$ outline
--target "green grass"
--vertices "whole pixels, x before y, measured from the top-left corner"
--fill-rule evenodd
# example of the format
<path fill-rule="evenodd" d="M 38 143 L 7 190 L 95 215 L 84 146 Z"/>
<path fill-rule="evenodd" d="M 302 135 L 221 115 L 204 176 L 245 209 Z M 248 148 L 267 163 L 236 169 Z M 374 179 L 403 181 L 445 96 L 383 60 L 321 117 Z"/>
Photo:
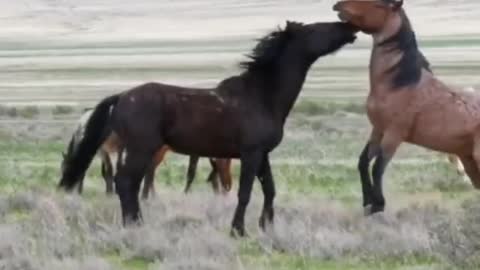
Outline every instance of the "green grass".
<path fill-rule="evenodd" d="M 136 259 L 138 258 L 130 259 L 126 259 L 122 257 L 122 255 L 117 252 L 112 252 L 110 253 L 105 255 L 104 258 L 105 258 L 111 263 L 120 269 L 125 270 L 148 270 L 150 265 L 152 265 L 153 264 L 142 259 Z"/>

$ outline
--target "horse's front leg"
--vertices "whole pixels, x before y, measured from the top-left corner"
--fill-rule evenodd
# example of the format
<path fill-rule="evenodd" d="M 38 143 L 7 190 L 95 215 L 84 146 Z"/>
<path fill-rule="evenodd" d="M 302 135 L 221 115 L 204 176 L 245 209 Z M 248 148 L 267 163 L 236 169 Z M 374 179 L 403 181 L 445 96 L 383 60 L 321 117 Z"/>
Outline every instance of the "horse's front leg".
<path fill-rule="evenodd" d="M 400 145 L 403 141 L 403 137 L 397 132 L 386 132 L 383 137 L 380 146 L 375 163 L 372 170 L 373 181 L 372 196 L 372 206 L 368 214 L 372 214 L 383 211 L 385 207 L 385 199 L 383 193 L 383 175 L 387 166 L 393 157 L 396 151 Z"/>
<path fill-rule="evenodd" d="M 245 214 L 246 208 L 250 200 L 254 179 L 258 172 L 262 161 L 263 153 L 259 151 L 244 153 L 241 156 L 241 168 L 239 185 L 238 198 L 238 202 L 237 206 L 232 223 L 231 235 L 235 237 L 238 236 L 242 237 L 246 236 L 244 221 Z"/>
<path fill-rule="evenodd" d="M 262 186 L 262 190 L 264 195 L 264 203 L 262 213 L 260 217 L 259 224 L 260 228 L 265 232 L 267 225 L 273 225 L 274 217 L 274 206 L 273 204 L 276 192 L 268 154 L 265 154 L 259 171 L 258 176 Z"/>
<path fill-rule="evenodd" d="M 363 149 L 359 157 L 358 169 L 360 176 L 362 189 L 363 201 L 363 205 L 366 214 L 369 214 L 371 207 L 373 203 L 372 192 L 373 187 L 370 175 L 370 164 L 371 160 L 375 158 L 379 154 L 380 145 L 382 137 L 382 133 L 375 129 L 371 133 L 369 140 Z"/>

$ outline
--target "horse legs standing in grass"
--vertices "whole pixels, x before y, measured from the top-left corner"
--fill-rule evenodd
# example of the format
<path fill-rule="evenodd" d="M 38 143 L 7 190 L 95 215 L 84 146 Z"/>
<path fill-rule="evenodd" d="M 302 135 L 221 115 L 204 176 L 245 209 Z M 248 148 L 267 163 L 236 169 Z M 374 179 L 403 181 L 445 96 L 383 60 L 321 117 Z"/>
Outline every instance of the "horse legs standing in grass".
<path fill-rule="evenodd" d="M 208 179 L 212 184 L 213 190 L 217 193 L 219 189 L 217 177 L 220 171 L 221 182 L 221 186 L 223 191 L 229 191 L 231 187 L 230 164 L 230 159 L 209 159 L 212 167 L 212 169 Z M 157 151 L 154 157 L 153 161 L 147 169 L 145 176 L 145 180 L 142 195 L 142 199 L 148 199 L 149 193 L 155 194 L 155 183 L 154 185 L 155 171 L 156 169 L 163 161 L 167 152 L 171 150 L 167 147 L 163 147 L 161 150 Z M 189 159 L 189 163 L 187 173 L 187 181 L 186 186 L 184 192 L 188 193 L 195 178 L 197 166 L 200 157 L 191 155 Z"/>
<path fill-rule="evenodd" d="M 77 189 L 78 194 L 82 194 L 83 193 L 83 189 L 84 183 L 85 174 L 84 174 L 80 176 L 81 180 L 78 184 Z"/>
<path fill-rule="evenodd" d="M 187 171 L 187 181 L 186 185 L 184 189 L 184 193 L 188 193 L 189 192 L 194 179 L 195 179 L 198 162 L 199 161 L 199 157 L 197 156 L 193 156 L 193 155 L 189 157 L 189 165 Z M 211 180 L 210 179 L 210 176 L 216 172 L 216 168 L 214 163 L 212 163 L 212 170 L 209 177 L 207 181 Z"/>
<path fill-rule="evenodd" d="M 125 161 L 118 170 L 115 179 L 116 191 L 120 198 L 123 220 L 124 225 L 129 224 L 134 224 L 142 221 L 142 217 L 139 204 L 138 197 L 142 180 L 149 165 L 154 155 L 155 151 L 151 149 L 150 150 L 140 151 L 131 150 L 127 147 L 125 150 Z"/>
<path fill-rule="evenodd" d="M 213 180 L 215 181 L 210 184 L 214 185 L 214 191 L 219 192 L 220 187 L 222 188 L 221 192 L 226 193 L 227 193 L 231 190 L 232 186 L 231 165 L 231 159 L 214 159 L 215 167 L 216 172 L 220 175 Z M 215 188 L 216 185 L 217 188 Z"/>
<path fill-rule="evenodd" d="M 114 190 L 113 180 L 114 176 L 114 173 L 111 159 L 109 153 L 101 149 L 100 152 L 101 157 L 102 161 L 101 166 L 102 178 L 103 176 L 106 186 L 106 193 L 109 194 L 113 194 Z"/>
<path fill-rule="evenodd" d="M 264 230 L 273 223 L 274 217 L 274 211 L 273 204 L 276 193 L 274 181 L 271 169 L 270 162 L 268 154 L 264 154 L 261 165 L 258 175 L 262 188 L 264 196 L 264 203 L 262 213 L 259 222 L 259 226 Z"/>
<path fill-rule="evenodd" d="M 378 156 L 381 138 L 381 134 L 377 131 L 373 131 L 368 142 L 365 146 L 360 155 L 359 159 L 358 168 L 360 175 L 362 188 L 363 200 L 363 205 L 367 212 L 371 210 L 366 208 L 371 207 L 373 200 L 371 195 L 371 191 L 373 188 L 371 179 L 370 174 L 370 162 Z"/>
<path fill-rule="evenodd" d="M 244 225 L 244 220 L 246 208 L 249 203 L 251 195 L 254 180 L 260 170 L 260 166 L 262 165 L 262 158 L 267 154 L 262 151 L 256 151 L 243 153 L 242 154 L 240 159 L 241 163 L 240 176 L 238 196 L 238 202 L 237 206 L 232 223 L 232 228 L 235 228 L 231 231 L 232 236 L 246 236 L 246 231 Z M 273 204 L 273 198 L 272 201 Z"/>
<path fill-rule="evenodd" d="M 164 159 L 166 154 L 169 150 L 169 148 L 165 146 L 156 152 L 152 161 L 148 167 L 145 176 L 145 180 L 142 194 L 142 198 L 147 200 L 150 192 L 154 197 L 156 194 L 155 185 L 154 181 L 155 175 L 155 171 L 159 164 L 163 162 Z"/>
<path fill-rule="evenodd" d="M 211 171 L 206 181 L 211 184 L 213 189 L 215 193 L 227 193 L 231 190 L 232 184 L 232 179 L 230 169 L 231 159 L 220 159 L 210 158 L 209 161 L 211 165 Z M 190 156 L 189 166 L 187 174 L 187 183 L 185 189 L 185 193 L 189 192 L 193 181 L 195 177 L 195 174 L 198 162 L 198 157 L 194 156 Z"/>
<path fill-rule="evenodd" d="M 478 130 L 474 140 L 473 153 L 472 155 L 461 156 L 460 158 L 461 160 L 466 173 L 469 177 L 473 185 L 476 189 L 480 189 L 480 130 Z"/>
<path fill-rule="evenodd" d="M 211 184 L 209 185 L 212 185 L 213 192 L 218 193 L 219 193 L 220 189 L 219 187 L 218 174 L 219 169 L 223 169 L 221 168 L 219 168 L 217 161 L 219 161 L 219 159 L 215 160 L 216 159 L 209 159 L 210 163 L 211 167 L 212 165 L 212 171 L 211 169 L 209 176 L 208 174 L 207 182 Z"/>

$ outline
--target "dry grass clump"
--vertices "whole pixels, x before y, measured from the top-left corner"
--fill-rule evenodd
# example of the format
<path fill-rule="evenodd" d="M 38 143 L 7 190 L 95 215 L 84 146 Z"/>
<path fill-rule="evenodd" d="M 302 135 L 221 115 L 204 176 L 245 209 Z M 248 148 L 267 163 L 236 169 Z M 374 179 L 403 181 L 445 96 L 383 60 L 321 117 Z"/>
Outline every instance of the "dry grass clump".
<path fill-rule="evenodd" d="M 436 243 L 436 239 L 430 232 L 431 220 L 445 219 L 435 207 L 429 206 L 415 207 L 394 212 L 389 212 L 369 217 L 364 217 L 352 210 L 327 202 L 315 204 L 307 203 L 287 208 L 279 209 L 275 228 L 268 236 L 261 239 L 262 244 L 265 248 L 302 256 L 313 257 L 320 259 L 340 260 L 345 257 L 352 256 L 366 260 L 390 258 L 404 258 L 418 256 L 427 258 L 435 256 L 433 248 Z"/>

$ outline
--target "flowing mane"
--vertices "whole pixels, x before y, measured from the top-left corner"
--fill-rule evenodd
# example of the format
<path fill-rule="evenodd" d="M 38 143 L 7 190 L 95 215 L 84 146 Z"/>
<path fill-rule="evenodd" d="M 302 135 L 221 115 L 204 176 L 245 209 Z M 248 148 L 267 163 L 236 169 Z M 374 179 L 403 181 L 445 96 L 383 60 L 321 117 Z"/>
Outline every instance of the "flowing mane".
<path fill-rule="evenodd" d="M 269 71 L 274 65 L 276 61 L 287 45 L 295 33 L 302 29 L 304 25 L 298 22 L 293 22 L 287 21 L 286 27 L 282 30 L 280 27 L 276 30 L 261 38 L 250 54 L 246 55 L 250 60 L 242 62 L 241 61 L 240 66 L 247 71 L 251 72 L 258 71 Z"/>
<path fill-rule="evenodd" d="M 415 34 L 413 30 L 410 22 L 403 8 L 400 13 L 402 24 L 398 32 L 379 44 L 381 46 L 392 46 L 392 50 L 398 50 L 404 53 L 403 54 L 399 62 L 388 71 L 396 73 L 393 80 L 394 89 L 396 89 L 415 84 L 420 80 L 422 68 L 431 72 L 430 64 L 423 54 L 419 50 Z"/>

